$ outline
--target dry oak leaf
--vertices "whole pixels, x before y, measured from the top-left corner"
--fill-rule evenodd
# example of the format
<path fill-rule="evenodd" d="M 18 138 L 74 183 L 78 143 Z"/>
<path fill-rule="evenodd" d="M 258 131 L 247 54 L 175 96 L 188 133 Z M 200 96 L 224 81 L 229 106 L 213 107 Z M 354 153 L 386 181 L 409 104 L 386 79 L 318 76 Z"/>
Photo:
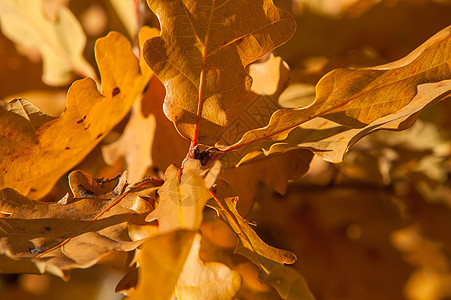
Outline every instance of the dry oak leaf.
<path fill-rule="evenodd" d="M 301 125 L 289 133 L 288 137 L 285 140 L 275 143 L 263 141 L 255 144 L 261 147 L 266 155 L 288 151 L 292 149 L 307 148 L 323 159 L 334 163 L 341 162 L 344 156 L 350 147 L 362 138 L 367 135 L 381 129 L 392 130 L 404 130 L 412 126 L 416 120 L 419 113 L 428 106 L 440 101 L 449 96 L 451 89 L 451 80 L 445 80 L 440 82 L 424 84 L 418 87 L 418 92 L 411 102 L 397 111 L 389 115 L 380 118 L 362 128 L 350 128 L 322 118 L 316 118 Z M 264 156 L 261 152 L 255 157 Z"/>
<path fill-rule="evenodd" d="M 295 263 L 296 256 L 291 252 L 270 246 L 261 240 L 260 238 L 250 226 L 248 221 L 241 217 L 236 208 L 237 200 L 236 193 L 230 185 L 224 181 L 219 180 L 214 187 L 216 193 L 213 200 L 209 201 L 207 205 L 216 210 L 219 216 L 226 221 L 237 235 L 239 239 L 235 252 L 246 257 L 260 269 L 260 279 L 264 282 L 274 287 L 283 299 L 314 299 L 303 277 L 293 269 L 283 265 Z"/>
<path fill-rule="evenodd" d="M 47 203 L 31 200 L 11 189 L 4 189 L 0 191 L 0 212 L 8 217 L 0 218 L 0 253 L 17 260 L 19 264 L 23 261 L 30 261 L 34 263 L 41 273 L 49 272 L 67 279 L 69 271 L 75 268 L 87 268 L 97 263 L 108 256 L 133 250 L 143 242 L 131 240 L 128 234 L 128 226 L 130 222 L 137 224 L 145 224 L 145 217 L 153 208 L 143 195 L 155 197 L 155 192 L 159 187 L 151 182 L 143 184 L 139 187 L 133 187 L 124 193 L 126 185 L 125 176 L 105 181 L 93 179 L 90 175 L 81 171 L 74 171 L 68 176 L 74 198 L 71 202 L 67 196 L 56 203 Z M 121 201 L 105 212 L 104 210 L 117 200 Z"/>
<path fill-rule="evenodd" d="M 451 71 L 449 67 L 451 56 L 451 36 L 450 32 L 451 27 L 447 27 L 435 35 L 403 59 L 383 66 L 363 69 L 337 69 L 325 75 L 318 83 L 316 87 L 316 101 L 307 108 L 291 109 L 282 109 L 275 112 L 267 126 L 247 132 L 240 141 L 231 146 L 218 147 L 222 150 L 233 150 L 259 141 L 268 139 L 274 141 L 286 139 L 290 131 L 302 124 L 317 117 L 323 117 L 345 126 L 355 128 L 362 128 L 379 119 L 396 113 L 411 102 L 418 94 L 418 90 L 425 84 L 437 83 L 451 78 Z M 435 100 L 439 96 L 433 95 L 429 100 Z M 439 97 L 446 95 L 449 91 L 445 91 Z"/>
<path fill-rule="evenodd" d="M 32 198 L 39 198 L 45 195 L 60 177 L 83 159 L 96 145 L 127 113 L 136 99 L 140 97 L 152 74 L 145 63 L 141 64 L 145 69 L 139 68 L 138 61 L 134 55 L 127 39 L 118 33 L 112 32 L 107 36 L 98 40 L 95 47 L 96 55 L 102 80 L 102 95 L 98 92 L 95 82 L 89 78 L 76 81 L 70 88 L 68 92 L 66 109 L 59 118 L 53 119 L 21 100 L 12 100 L 9 104 L 0 106 L 0 149 L 2 156 L 0 163 L 0 170 L 2 174 L 0 181 L 0 188 L 11 188 Z M 143 31 L 147 37 L 156 35 L 158 31 L 145 27 Z"/>
<path fill-rule="evenodd" d="M 203 216 L 203 211 L 207 200 L 211 198 L 209 189 L 213 184 L 220 171 L 220 167 L 216 164 L 209 171 L 203 171 L 199 160 L 189 160 L 185 162 L 180 176 L 179 171 L 174 165 L 169 166 L 165 173 L 165 181 L 158 192 L 159 198 L 155 209 L 147 216 L 146 221 L 150 222 L 158 219 L 158 226 L 160 234 L 180 229 L 196 230 L 199 229 Z"/>
<path fill-rule="evenodd" d="M 241 278 L 238 272 L 230 270 L 226 265 L 216 262 L 205 262 L 200 257 L 201 235 L 196 233 L 192 245 L 184 266 L 177 283 L 175 294 L 177 299 L 209 299 L 222 300 L 233 299 L 241 285 Z"/>
<path fill-rule="evenodd" d="M 73 78 L 75 72 L 78 76 L 96 78 L 96 74 L 92 67 L 83 57 L 83 53 L 86 42 L 86 37 L 80 24 L 70 10 L 64 6 L 59 6 L 54 22 L 44 12 L 42 0 L 31 1 L 25 0 L 2 0 L 0 3 L 0 24 L 3 33 L 16 44 L 27 47 L 37 49 L 42 56 L 43 64 L 43 72 L 42 79 L 46 84 L 56 86 L 68 84 Z"/>
<path fill-rule="evenodd" d="M 246 95 L 251 87 L 252 79 L 245 71 L 245 66 L 257 60 L 268 52 L 286 42 L 293 34 L 296 26 L 292 17 L 286 12 L 275 7 L 271 0 L 256 1 L 252 0 L 203 0 L 149 1 L 148 5 L 159 19 L 161 26 L 161 35 L 146 42 L 144 46 L 144 58 L 165 86 L 167 93 L 164 104 L 164 112 L 169 119 L 174 122 L 179 132 L 184 136 L 193 140 L 195 136 L 195 126 L 198 112 L 200 116 L 198 134 L 199 142 L 212 145 L 217 141 L 217 132 L 228 124 L 225 111 L 241 101 Z"/>
<path fill-rule="evenodd" d="M 196 232 L 187 230 L 177 230 L 158 235 L 145 240 L 138 257 L 139 269 L 138 283 L 135 290 L 131 294 L 130 300 L 144 300 L 148 299 L 163 300 L 171 299 L 179 277 L 190 251 Z"/>

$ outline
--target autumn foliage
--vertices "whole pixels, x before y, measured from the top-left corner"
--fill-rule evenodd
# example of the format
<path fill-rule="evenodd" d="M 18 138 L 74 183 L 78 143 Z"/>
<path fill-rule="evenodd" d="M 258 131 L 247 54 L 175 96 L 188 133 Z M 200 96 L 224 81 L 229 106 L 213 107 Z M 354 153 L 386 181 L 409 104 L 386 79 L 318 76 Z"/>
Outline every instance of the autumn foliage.
<path fill-rule="evenodd" d="M 0 272 L 14 274 L 53 274 L 77 286 L 70 274 L 99 265 L 114 267 L 101 273 L 120 272 L 111 289 L 131 299 L 413 299 L 437 300 L 451 297 L 450 244 L 449 160 L 451 153 L 447 99 L 451 90 L 451 27 L 440 23 L 420 40 L 394 56 L 366 45 L 349 57 L 342 56 L 354 47 L 339 49 L 337 40 L 351 41 L 359 20 L 389 6 L 371 1 L 282 1 L 263 0 L 152 0 L 68 1 L 0 0 L 1 52 L 5 66 L 18 64 L 30 70 L 15 88 L 14 67 L 0 72 Z M 296 26 L 319 31 L 325 25 L 324 42 L 296 34 Z M 327 37 L 329 23 L 346 27 L 338 38 Z M 4 274 L 5 298 L 31 292 L 9 287 Z M 414 4 L 431 9 L 427 0 Z M 380 33 L 366 38 L 377 43 Z M 55 278 L 47 275 L 29 278 Z"/>

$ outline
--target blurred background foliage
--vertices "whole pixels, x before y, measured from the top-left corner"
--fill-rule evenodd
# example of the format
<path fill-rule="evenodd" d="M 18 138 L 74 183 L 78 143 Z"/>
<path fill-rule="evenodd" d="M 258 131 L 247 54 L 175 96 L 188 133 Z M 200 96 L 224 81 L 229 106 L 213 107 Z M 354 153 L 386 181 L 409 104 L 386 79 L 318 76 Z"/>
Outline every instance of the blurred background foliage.
<path fill-rule="evenodd" d="M 315 158 L 308 174 L 300 181 L 291 183 L 287 195 L 279 195 L 265 186 L 261 186 L 253 209 L 247 219 L 254 220 L 259 226 L 255 228 L 266 243 L 295 252 L 298 258 L 294 266 L 304 275 L 314 295 L 320 300 L 399 300 L 451 300 L 451 188 L 450 183 L 451 159 L 451 122 L 448 116 L 451 104 L 445 100 L 423 112 L 415 126 L 404 132 L 379 132 L 363 139 L 351 148 L 343 163 L 333 165 Z M 301 92 L 308 99 L 314 98 L 314 85 L 328 71 L 341 67 L 363 67 L 383 64 L 403 57 L 431 36 L 449 24 L 451 0 L 275 0 L 276 5 L 292 12 L 296 19 L 298 27 L 295 37 L 274 52 L 286 60 L 291 69 L 290 85 L 284 96 L 290 98 L 289 91 Z M 76 270 L 68 283 L 50 275 L 4 274 L 0 275 L 0 299 L 122 299 L 121 294 L 114 294 L 115 287 L 125 271 L 97 266 L 87 270 Z M 47 113 L 57 116 L 64 110 L 67 87 L 49 87 L 41 81 L 42 68 L 39 53 L 17 46 L 0 33 L 0 99 L 7 101 L 17 96 L 25 97 Z M 277 293 L 256 280 L 257 268 L 240 256 L 232 255 L 236 240 L 226 225 L 207 212 L 201 229 L 204 236 L 201 255 L 204 259 L 220 261 L 241 273 L 245 281 L 237 298 L 244 299 L 278 299 Z M 51 18 L 53 8 L 66 4 L 79 20 L 87 36 L 87 44 L 84 55 L 91 64 L 95 65 L 93 47 L 96 39 L 115 29 L 133 40 L 134 23 L 121 17 L 110 0 L 45 0 L 45 10 Z M 103 159 L 99 145 L 76 169 L 82 169 L 97 177 L 113 177 L 124 169 L 123 160 L 108 166 Z M 67 180 L 63 177 L 44 201 L 57 201 L 67 190 Z M 126 124 L 125 120 L 102 141 L 103 145 L 110 143 L 120 136 Z M 140 23 L 158 26 L 158 22 L 149 11 Z"/>

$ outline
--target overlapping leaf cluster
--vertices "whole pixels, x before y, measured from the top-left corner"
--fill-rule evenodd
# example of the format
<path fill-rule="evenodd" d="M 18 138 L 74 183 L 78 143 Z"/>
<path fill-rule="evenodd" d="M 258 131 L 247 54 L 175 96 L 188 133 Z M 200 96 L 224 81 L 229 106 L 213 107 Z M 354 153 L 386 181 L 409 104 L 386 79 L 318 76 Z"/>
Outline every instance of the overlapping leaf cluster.
<path fill-rule="evenodd" d="M 324 76 L 316 86 L 316 98 L 308 107 L 300 97 L 290 101 L 290 109 L 279 99 L 289 82 L 289 68 L 281 58 L 268 53 L 290 39 L 297 25 L 290 14 L 274 6 L 272 1 L 206 0 L 148 1 L 148 5 L 160 22 L 160 31 L 142 26 L 139 36 L 139 60 L 127 39 L 115 31 L 96 41 L 95 52 L 101 81 L 96 84 L 94 72 L 82 57 L 83 35 L 75 18 L 65 6 L 60 7 L 56 20 L 47 19 L 40 10 L 30 10 L 23 1 L 8 0 L 1 4 L 0 20 L 4 34 L 17 43 L 22 43 L 25 34 L 32 36 L 26 43 L 41 53 L 44 66 L 43 81 L 55 85 L 66 83 L 71 72 L 93 77 L 75 81 L 68 91 L 65 111 L 58 117 L 50 117 L 24 98 L 0 102 L 0 148 L 3 154 L 0 163 L 0 255 L 2 272 L 50 273 L 67 278 L 71 269 L 88 267 L 104 261 L 130 266 L 131 270 L 118 285 L 118 289 L 134 299 L 231 299 L 239 293 L 243 280 L 230 264 L 201 260 L 202 223 L 206 209 L 213 209 L 216 217 L 222 219 L 236 235 L 237 244 L 235 252 L 245 257 L 259 269 L 259 279 L 276 290 L 282 299 L 314 299 L 301 275 L 285 264 L 293 264 L 297 258 L 293 253 L 270 246 L 260 239 L 243 215 L 250 211 L 258 182 L 263 182 L 282 194 L 286 191 L 288 181 L 298 179 L 306 173 L 314 154 L 328 161 L 340 162 L 350 146 L 368 134 L 381 129 L 402 130 L 412 126 L 422 109 L 449 96 L 451 89 L 451 28 L 445 28 L 403 59 L 386 65 L 363 69 L 337 69 Z M 81 170 L 69 174 L 70 193 L 57 202 L 47 203 L 38 201 L 49 192 L 60 177 L 82 161 L 131 110 L 131 114 L 122 136 L 102 150 L 105 160 L 112 164 L 124 155 L 129 172 L 110 180 L 96 179 Z M 25 18 L 20 30 L 13 31 L 18 16 Z"/>

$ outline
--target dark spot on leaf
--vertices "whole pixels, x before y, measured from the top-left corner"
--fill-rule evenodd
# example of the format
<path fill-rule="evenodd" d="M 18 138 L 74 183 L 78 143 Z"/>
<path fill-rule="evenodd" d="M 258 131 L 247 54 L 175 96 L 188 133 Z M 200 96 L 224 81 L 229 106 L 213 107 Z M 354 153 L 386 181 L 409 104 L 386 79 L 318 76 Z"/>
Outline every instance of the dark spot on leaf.
<path fill-rule="evenodd" d="M 71 148 L 69 147 L 65 147 L 65 150 L 69 150 Z"/>
<path fill-rule="evenodd" d="M 104 133 L 100 133 L 96 138 L 96 139 L 100 138 L 103 134 Z"/>
<path fill-rule="evenodd" d="M 81 119 L 77 121 L 77 124 L 79 124 L 83 122 L 84 120 L 85 119 Z"/>
<path fill-rule="evenodd" d="M 87 124 L 89 125 L 85 128 L 83 129 L 86 130 L 90 127 L 90 124 Z"/>
<path fill-rule="evenodd" d="M 30 191 L 32 192 L 36 192 L 37 190 L 33 188 L 31 188 Z"/>
<path fill-rule="evenodd" d="M 112 95 L 113 97 L 120 93 L 120 91 L 119 87 L 115 87 L 112 92 Z"/>
<path fill-rule="evenodd" d="M 47 226 L 42 229 L 47 232 L 52 230 L 51 229 L 49 226 Z"/>

